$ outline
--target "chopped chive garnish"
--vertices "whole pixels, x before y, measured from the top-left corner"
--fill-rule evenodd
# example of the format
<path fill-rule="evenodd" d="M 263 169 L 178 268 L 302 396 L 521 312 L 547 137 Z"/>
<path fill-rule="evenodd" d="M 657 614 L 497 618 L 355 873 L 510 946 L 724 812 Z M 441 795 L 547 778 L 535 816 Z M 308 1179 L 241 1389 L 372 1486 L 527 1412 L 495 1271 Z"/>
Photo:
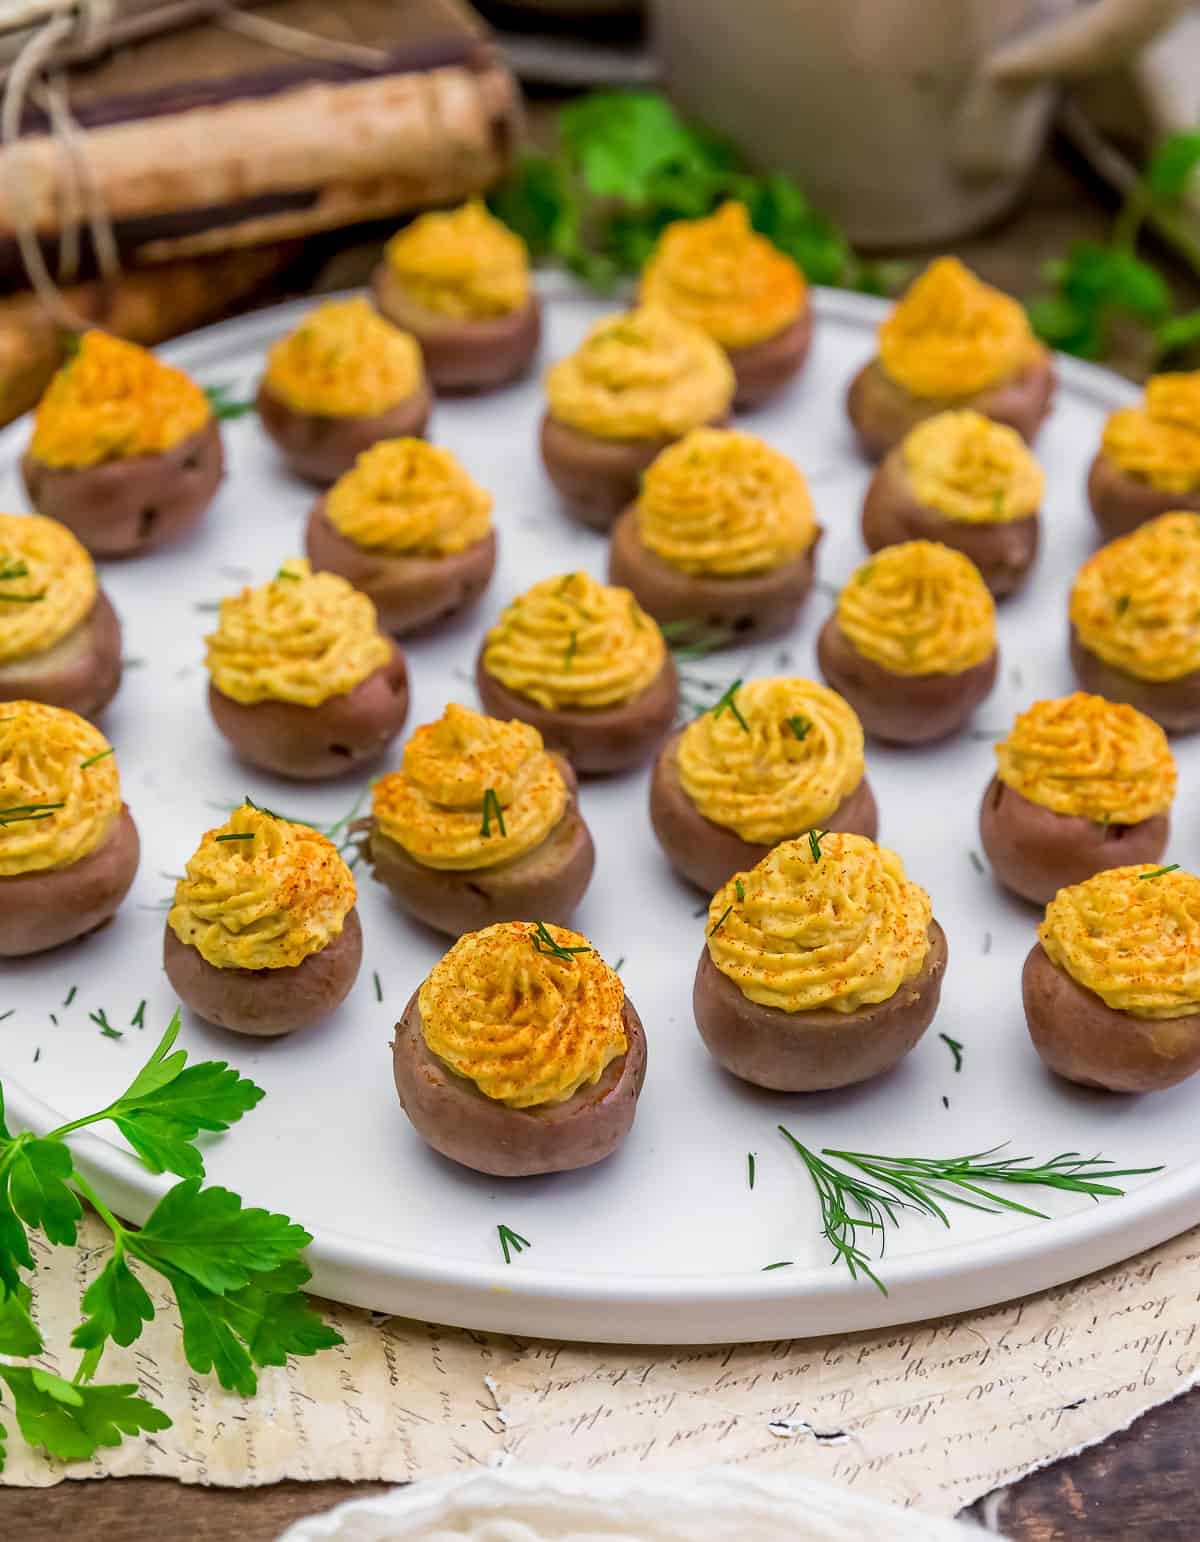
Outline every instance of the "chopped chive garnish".
<path fill-rule="evenodd" d="M 15 1009 L 9 1009 L 0 1015 L 0 1021 L 3 1021 L 14 1014 Z"/>
<path fill-rule="evenodd" d="M 28 576 L 29 571 L 27 563 L 23 560 L 18 560 L 10 565 L 0 566 L 0 581 L 24 577 Z"/>
<path fill-rule="evenodd" d="M 58 1016 L 52 1012 L 48 1014 L 48 1015 L 52 1024 L 57 1027 L 59 1024 Z"/>
<path fill-rule="evenodd" d="M 1131 602 L 1131 596 L 1128 594 L 1122 594 L 1117 599 L 1115 607 L 1117 616 L 1122 616 L 1127 610 Z"/>
<path fill-rule="evenodd" d="M 978 873 L 983 874 L 986 870 L 982 860 L 974 849 L 969 849 L 968 854 L 972 865 Z"/>
<path fill-rule="evenodd" d="M 518 1254 L 532 1245 L 528 1240 L 504 1224 L 499 1224 L 497 1228 L 498 1235 L 505 1263 L 510 1265 L 512 1253 Z"/>
<path fill-rule="evenodd" d="M 568 947 L 557 942 L 543 921 L 536 921 L 533 937 L 533 945 L 539 953 L 556 957 L 571 963 L 575 955 L 593 951 L 589 945 Z"/>
<path fill-rule="evenodd" d="M 830 833 L 827 829 L 809 829 L 808 836 L 811 856 L 814 863 L 819 863 L 823 854 L 820 842 Z"/>
<path fill-rule="evenodd" d="M 727 707 L 744 732 L 750 733 L 749 725 L 740 710 L 736 702 L 736 693 L 743 683 L 743 679 L 739 678 L 733 681 L 716 702 L 711 709 L 714 718 L 719 717 Z"/>
<path fill-rule="evenodd" d="M 284 580 L 287 581 L 300 581 L 301 575 L 291 572 L 285 567 L 281 566 L 275 575 L 276 581 Z"/>
<path fill-rule="evenodd" d="M 495 819 L 501 837 L 506 837 L 507 833 L 502 808 L 497 794 L 494 788 L 489 787 L 484 791 L 482 810 L 482 819 L 480 833 L 483 838 L 491 838 L 491 819 Z"/>
<path fill-rule="evenodd" d="M 939 1036 L 950 1050 L 954 1059 L 954 1069 L 956 1073 L 961 1072 L 963 1061 L 963 1044 L 945 1033 L 940 1033 Z"/>
<path fill-rule="evenodd" d="M 383 992 L 380 977 L 377 971 L 373 971 L 373 978 L 377 1001 L 382 1003 L 383 999 Z"/>
<path fill-rule="evenodd" d="M 63 1003 L 64 1008 L 69 1007 L 77 994 L 77 986 L 73 985 L 70 989 Z"/>
<path fill-rule="evenodd" d="M 711 928 L 708 935 L 711 937 L 721 928 L 728 917 L 731 914 L 733 907 L 731 903 L 725 910 Z"/>
<path fill-rule="evenodd" d="M 44 601 L 46 597 L 46 590 L 32 595 L 23 595 L 0 593 L 0 601 L 15 604 L 31 604 Z"/>
<path fill-rule="evenodd" d="M 803 742 L 813 725 L 811 721 L 801 715 L 791 715 L 786 720 L 787 724 L 797 741 Z"/>
<path fill-rule="evenodd" d="M 767 1272 L 785 1267 L 793 1266 L 794 1261 L 790 1260 L 784 1260 L 771 1263 L 763 1267 L 762 1272 Z"/>
<path fill-rule="evenodd" d="M 612 967 L 615 972 L 619 973 L 623 966 L 626 960 L 623 954 Z"/>
<path fill-rule="evenodd" d="M 736 899 L 738 903 L 743 903 L 745 898 L 744 893 L 744 887 L 740 878 L 736 878 L 734 883 Z"/>
<path fill-rule="evenodd" d="M 80 766 L 80 769 L 86 769 L 99 762 L 113 755 L 115 752 L 112 746 L 83 761 Z"/>
<path fill-rule="evenodd" d="M 19 822 L 34 822 L 52 817 L 54 812 L 66 806 L 64 801 L 36 803 L 16 805 L 0 811 L 0 828 Z"/>
<path fill-rule="evenodd" d="M 275 811 L 263 805 L 258 804 L 247 795 L 243 799 L 243 805 L 262 813 L 275 820 L 280 820 L 285 817 Z"/>
<path fill-rule="evenodd" d="M 1177 863 L 1161 867 L 1152 871 L 1144 872 L 1138 875 L 1139 880 L 1157 878 L 1168 874 L 1178 870 L 1181 865 Z"/>
<path fill-rule="evenodd" d="M 33 1063 L 37 1063 L 40 1059 L 41 1050 L 39 1045 L 35 1050 L 35 1053 L 33 1057 Z"/>
<path fill-rule="evenodd" d="M 139 1003 L 134 1015 L 131 1020 L 130 1026 L 140 1029 L 144 1028 L 144 1012 L 147 1004 L 144 998 Z"/>
<path fill-rule="evenodd" d="M 218 835 L 214 838 L 218 843 L 225 842 L 253 840 L 255 836 L 253 832 L 231 832 Z"/>
<path fill-rule="evenodd" d="M 568 643 L 565 656 L 565 663 L 564 667 L 568 672 L 571 668 L 578 648 L 578 633 L 572 630 Z"/>
<path fill-rule="evenodd" d="M 112 1027 L 103 1008 L 96 1011 L 89 1013 L 89 1018 L 100 1026 L 102 1036 L 113 1039 L 119 1039 L 123 1037 L 123 1033 Z"/>
<path fill-rule="evenodd" d="M 756 1156 L 754 1152 L 747 1152 L 748 1186 L 752 1191 L 755 1185 L 756 1167 Z"/>

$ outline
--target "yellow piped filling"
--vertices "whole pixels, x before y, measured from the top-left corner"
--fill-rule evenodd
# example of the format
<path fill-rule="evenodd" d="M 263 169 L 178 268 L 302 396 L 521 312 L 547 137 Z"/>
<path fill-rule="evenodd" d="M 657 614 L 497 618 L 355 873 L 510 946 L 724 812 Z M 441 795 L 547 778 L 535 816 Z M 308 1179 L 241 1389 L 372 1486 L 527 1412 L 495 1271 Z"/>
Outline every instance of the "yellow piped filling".
<path fill-rule="evenodd" d="M 1165 733 L 1159 725 L 1133 707 L 1080 691 L 1063 698 L 1038 701 L 1017 717 L 1006 739 L 996 746 L 998 780 L 1027 799 L 1060 814 L 1114 824 L 1134 824 L 1170 809 L 1176 786 L 1176 767 Z"/>
<path fill-rule="evenodd" d="M 432 316 L 449 320 L 474 320 L 507 316 L 525 307 L 529 294 L 529 259 L 525 241 L 490 214 L 481 200 L 472 200 L 454 210 L 423 214 L 390 238 L 383 252 L 388 269 L 414 304 Z"/>
<path fill-rule="evenodd" d="M 714 895 L 708 911 L 707 946 L 712 963 L 750 1000 L 791 1014 L 820 1009 L 848 1013 L 889 1000 L 903 984 L 919 975 L 929 950 L 930 898 L 924 889 L 907 878 L 899 855 L 861 836 L 829 833 L 819 841 L 820 857 L 815 859 L 808 837 L 782 842 L 749 872 L 736 875 Z"/>
<path fill-rule="evenodd" d="M 425 867 L 449 871 L 478 870 L 514 860 L 539 846 L 562 819 L 569 799 L 564 778 L 536 728 L 518 721 L 504 722 L 451 702 L 439 720 L 417 728 L 405 747 L 402 770 L 383 776 L 373 787 L 373 815 L 379 830 Z"/>
<path fill-rule="evenodd" d="M 358 456 L 353 468 L 336 481 L 325 497 L 324 516 L 346 538 L 361 548 L 401 555 L 444 556 L 457 553 L 486 538 L 491 528 L 492 496 L 469 476 L 451 452 L 413 437 L 381 441 Z"/>
<path fill-rule="evenodd" d="M 636 506 L 637 529 L 645 546 L 683 573 L 715 577 L 736 576 L 768 571 L 802 555 L 815 543 L 819 530 L 806 482 L 793 461 L 754 435 L 740 431 L 699 427 L 663 451 L 646 471 Z"/>
<path fill-rule="evenodd" d="M 904 472 L 916 501 L 947 518 L 969 524 L 1003 524 L 1036 514 L 1045 488 L 1043 472 L 1017 432 L 968 408 L 937 414 L 914 427 L 903 440 L 900 454 Z"/>
<path fill-rule="evenodd" d="M 425 1042 L 431 1053 L 487 1097 L 517 1109 L 564 1102 L 585 1086 L 596 1084 L 609 1064 L 629 1048 L 623 1021 L 624 990 L 619 977 L 577 932 L 550 924 L 543 931 L 561 950 L 579 949 L 564 958 L 553 952 L 532 921 L 503 923 L 463 936 L 438 962 L 420 988 L 418 1002 Z"/>
<path fill-rule="evenodd" d="M 1100 659 L 1137 678 L 1157 682 L 1175 680 L 1200 668 L 1200 515 L 1172 511 L 1146 523 L 1131 534 L 1107 544 L 1082 564 L 1070 596 L 1070 619 L 1083 645 Z"/>
<path fill-rule="evenodd" d="M 30 450 L 35 459 L 48 466 L 78 468 L 109 461 L 161 454 L 204 428 L 211 418 L 211 407 L 202 389 L 184 372 L 160 362 L 149 350 L 99 330 L 83 332 L 76 353 L 58 369 L 36 408 Z"/>
<path fill-rule="evenodd" d="M 1144 405 L 1119 409 L 1110 415 L 1103 430 L 1102 449 L 1119 468 L 1163 492 L 1186 493 L 1200 488 L 1200 372 L 1163 374 L 1152 377 L 1145 386 Z"/>
<path fill-rule="evenodd" d="M 550 415 L 559 422 L 597 437 L 627 440 L 680 436 L 699 425 L 721 418 L 729 411 L 734 389 L 734 375 L 725 353 L 708 335 L 660 306 L 643 305 L 632 311 L 603 318 L 592 327 L 577 351 L 549 368 L 544 381 Z"/>
<path fill-rule="evenodd" d="M 341 936 L 346 916 L 356 903 L 356 881 L 332 842 L 317 831 L 247 804 L 235 809 L 224 825 L 207 831 L 177 884 L 167 923 L 180 942 L 193 946 L 215 968 L 274 969 L 297 966 Z"/>
<path fill-rule="evenodd" d="M 75 630 L 94 610 L 98 589 L 94 566 L 90 555 L 69 529 L 55 520 L 37 515 L 0 514 L 0 665 L 48 651 Z"/>
<path fill-rule="evenodd" d="M 601 708 L 630 700 L 640 694 L 659 676 L 668 658 L 661 631 L 626 588 L 601 584 L 582 571 L 539 581 L 506 607 L 486 637 L 482 663 L 485 670 L 507 688 L 550 710 Z"/>
<path fill-rule="evenodd" d="M 1061 889 L 1048 906 L 1037 934 L 1048 957 L 1078 983 L 1100 997 L 1110 1007 L 1146 1019 L 1171 1019 L 1200 1011 L 1200 879 L 1191 873 L 1130 866 L 1106 870 L 1081 883 Z"/>
<path fill-rule="evenodd" d="M 960 400 L 1014 377 L 1036 360 L 1041 352 L 1023 307 L 1017 301 L 982 281 L 954 257 L 941 257 L 932 262 L 913 283 L 879 328 L 879 357 L 884 373 L 915 396 L 935 400 Z"/>
<path fill-rule="evenodd" d="M 425 382 L 421 349 L 414 338 L 379 315 L 363 297 L 325 302 L 310 312 L 295 330 L 271 346 L 264 381 L 271 394 L 296 412 L 333 417 L 376 417 L 416 394 Z"/>
<path fill-rule="evenodd" d="M 708 217 L 674 222 L 665 229 L 641 274 L 641 296 L 645 303 L 661 305 L 701 329 L 725 348 L 744 348 L 776 336 L 797 319 L 806 304 L 807 286 L 800 268 L 766 238 L 753 230 L 745 204 L 730 200 Z"/>
<path fill-rule="evenodd" d="M 245 705 L 272 699 L 316 707 L 333 696 L 347 694 L 391 659 L 391 646 L 378 629 L 375 604 L 338 575 L 326 572 L 314 573 L 306 559 L 292 559 L 285 563 L 274 580 L 221 601 L 216 631 L 207 636 L 207 666 L 214 685 L 225 695 Z"/>
<path fill-rule="evenodd" d="M 920 540 L 885 547 L 856 570 L 839 594 L 836 611 L 837 625 L 860 654 L 894 673 L 905 675 L 956 674 L 981 664 L 996 648 L 995 604 L 975 565 L 966 556 L 942 544 Z"/>
<path fill-rule="evenodd" d="M 863 730 L 855 712 L 836 692 L 804 678 L 782 677 L 753 680 L 736 690 L 733 700 L 741 719 L 729 708 L 703 713 L 688 725 L 679 739 L 677 754 L 680 784 L 702 816 L 755 844 L 771 845 L 820 824 L 861 784 L 864 775 Z"/>
<path fill-rule="evenodd" d="M 115 757 L 105 737 L 88 721 L 67 710 L 31 701 L 10 701 L 0 706 L 0 879 L 71 866 L 101 846 L 113 830 L 122 808 L 120 780 Z M 35 816 L 24 820 L 17 817 L 22 810 Z"/>

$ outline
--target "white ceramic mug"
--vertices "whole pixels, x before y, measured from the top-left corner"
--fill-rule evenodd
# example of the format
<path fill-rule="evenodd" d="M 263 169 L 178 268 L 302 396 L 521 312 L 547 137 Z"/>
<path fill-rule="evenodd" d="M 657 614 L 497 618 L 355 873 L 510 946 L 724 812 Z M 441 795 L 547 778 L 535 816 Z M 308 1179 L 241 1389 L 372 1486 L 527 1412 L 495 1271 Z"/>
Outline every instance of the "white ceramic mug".
<path fill-rule="evenodd" d="M 651 0 L 656 48 L 666 87 L 684 110 L 735 141 L 758 167 L 791 173 L 818 207 L 829 213 L 861 247 L 943 242 L 981 225 L 1013 203 L 1045 142 L 1060 83 L 1117 69 L 1188 8 L 1188 0 Z"/>

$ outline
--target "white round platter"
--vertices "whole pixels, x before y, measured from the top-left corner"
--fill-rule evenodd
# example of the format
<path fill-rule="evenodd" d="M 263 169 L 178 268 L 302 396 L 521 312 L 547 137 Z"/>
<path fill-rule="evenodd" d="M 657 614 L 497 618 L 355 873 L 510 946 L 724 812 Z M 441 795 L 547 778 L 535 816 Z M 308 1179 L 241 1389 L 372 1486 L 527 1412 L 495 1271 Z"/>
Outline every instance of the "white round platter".
<path fill-rule="evenodd" d="M 1048 474 L 1043 550 L 1030 587 L 1000 611 L 1002 674 L 971 733 L 925 752 L 868 749 L 868 769 L 881 809 L 881 835 L 929 892 L 950 940 L 950 963 L 939 1016 L 922 1042 L 892 1074 L 840 1093 L 775 1095 L 733 1081 L 705 1053 L 691 1020 L 692 977 L 703 939 L 701 897 L 673 878 L 646 817 L 647 772 L 584 784 L 582 802 L 598 847 L 597 873 L 576 922 L 621 974 L 647 1028 L 650 1068 L 632 1136 L 612 1159 L 581 1173 L 507 1182 L 471 1174 L 430 1153 L 408 1125 L 393 1094 L 389 1048 L 394 1020 L 445 944 L 398 913 L 362 865 L 358 870 L 365 951 L 360 981 L 338 1014 L 312 1030 L 273 1043 L 241 1039 L 186 1016 L 182 1040 L 193 1057 L 226 1058 L 268 1091 L 258 1109 L 207 1148 L 207 1174 L 256 1204 L 287 1212 L 312 1230 L 313 1289 L 337 1300 L 452 1324 L 561 1338 L 635 1342 L 724 1342 L 860 1329 L 977 1307 L 1067 1280 L 1132 1254 L 1200 1221 L 1195 1084 L 1138 1099 L 1072 1088 L 1045 1073 L 1026 1036 L 1018 982 L 1037 916 L 1000 892 L 978 859 L 977 806 L 995 763 L 990 739 L 1029 701 L 1072 689 L 1065 644 L 1067 586 L 1094 539 L 1083 498 L 1084 474 L 1107 412 L 1135 393 L 1108 373 L 1064 359 L 1057 407 L 1038 444 Z M 252 415 L 226 424 L 229 474 L 201 532 L 177 548 L 102 572 L 125 626 L 126 681 L 105 722 L 144 846 L 138 882 L 114 923 L 75 947 L 1 968 L 0 1070 L 12 1118 L 40 1129 L 103 1104 L 131 1079 L 176 1005 L 160 968 L 164 902 L 200 835 L 244 794 L 298 816 L 330 823 L 350 808 L 359 786 L 285 784 L 239 766 L 207 716 L 202 642 L 215 600 L 299 553 L 312 491 L 286 475 Z M 782 1122 L 808 1145 L 916 1155 L 953 1155 L 1011 1141 L 1010 1153 L 1045 1158 L 1068 1149 L 1165 1169 L 1111 1202 L 1024 1190 L 1053 1220 L 953 1209 L 953 1227 L 906 1215 L 880 1267 L 889 1295 L 831 1265 L 810 1180 L 776 1128 Z M 606 543 L 563 517 L 537 460 L 537 377 L 495 396 L 438 403 L 431 430 L 495 496 L 501 561 L 477 614 L 409 648 L 413 693 L 410 727 L 437 716 L 448 699 L 476 702 L 470 675 L 479 638 L 504 601 L 536 579 L 580 566 L 604 576 Z M 814 353 L 801 383 L 744 423 L 795 458 L 808 476 L 826 533 L 818 561 L 821 585 L 792 637 L 684 666 L 690 697 L 758 673 L 815 673 L 814 639 L 836 586 L 863 557 L 857 517 L 869 470 L 856 456 L 842 408 L 846 381 L 872 350 L 881 303 L 848 293 L 820 293 Z M 307 309 L 296 304 L 203 331 L 163 351 L 206 383 L 251 393 L 267 345 Z M 162 1190 L 112 1138 L 86 1135 L 78 1148 L 107 1202 L 138 1221 Z M 562 284 L 547 286 L 545 359 L 569 352 L 605 305 Z M 1176 742 L 1182 778 L 1169 861 L 1194 862 L 1200 809 L 1200 740 Z M 14 467 L 30 428 L 22 422 L 0 435 L 1 508 L 26 508 Z M 503 1222 L 532 1246 L 506 1265 L 496 1235 Z M 89 1014 L 101 1008 L 123 1038 L 105 1038 Z M 961 1072 L 939 1031 L 964 1044 Z M 748 1187 L 747 1152 L 756 1153 L 756 1186 Z M 129 1026 L 144 997 L 146 1029 Z"/>

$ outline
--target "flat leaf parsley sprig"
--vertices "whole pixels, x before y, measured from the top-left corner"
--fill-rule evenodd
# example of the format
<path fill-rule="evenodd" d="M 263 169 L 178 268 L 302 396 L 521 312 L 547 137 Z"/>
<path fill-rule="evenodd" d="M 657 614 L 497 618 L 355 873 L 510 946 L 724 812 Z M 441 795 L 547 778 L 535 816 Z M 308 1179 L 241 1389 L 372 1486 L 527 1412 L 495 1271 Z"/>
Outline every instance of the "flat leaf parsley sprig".
<path fill-rule="evenodd" d="M 301 1256 L 312 1237 L 289 1217 L 245 1206 L 240 1196 L 221 1186 L 204 1186 L 204 1159 L 194 1143 L 201 1132 L 225 1132 L 261 1100 L 263 1090 L 222 1061 L 187 1064 L 186 1051 L 172 1049 L 181 1027 L 178 1011 L 152 1055 L 123 1094 L 104 1108 L 41 1135 L 7 1129 L 0 1086 L 0 1415 L 8 1403 L 24 1440 L 62 1461 L 82 1460 L 128 1435 L 170 1427 L 168 1415 L 144 1398 L 135 1384 L 100 1384 L 93 1380 L 109 1342 L 127 1348 L 154 1316 L 154 1303 L 134 1268 L 158 1273 L 171 1287 L 181 1320 L 185 1358 L 196 1372 L 216 1374 L 221 1386 L 249 1397 L 257 1388 L 256 1367 L 285 1365 L 288 1355 L 310 1355 L 343 1342 L 309 1305 L 301 1290 L 311 1275 Z M 81 1359 L 71 1380 L 36 1366 L 12 1363 L 42 1356 L 46 1347 L 31 1310 L 36 1265 L 28 1233 L 39 1232 L 54 1246 L 75 1246 L 85 1200 L 112 1234 L 112 1255 L 81 1297 L 81 1318 L 70 1339 Z M 179 1176 L 140 1229 L 117 1220 L 76 1166 L 67 1137 L 85 1127 L 111 1121 L 149 1171 Z M 0 1423 L 0 1471 L 8 1432 Z"/>

